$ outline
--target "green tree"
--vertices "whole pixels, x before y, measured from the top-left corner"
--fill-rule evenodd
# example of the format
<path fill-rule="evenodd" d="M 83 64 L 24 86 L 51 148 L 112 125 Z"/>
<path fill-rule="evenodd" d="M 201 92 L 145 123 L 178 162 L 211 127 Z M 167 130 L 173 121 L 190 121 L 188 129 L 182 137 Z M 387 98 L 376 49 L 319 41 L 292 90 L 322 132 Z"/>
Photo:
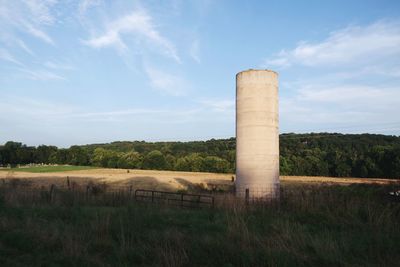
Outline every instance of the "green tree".
<path fill-rule="evenodd" d="M 107 159 L 107 165 L 104 167 L 113 168 L 119 168 L 119 161 L 121 157 L 121 153 L 120 153 L 113 151 L 107 151 L 106 157 Z"/>
<path fill-rule="evenodd" d="M 70 160 L 69 153 L 68 149 L 58 149 L 58 150 L 52 153 L 49 158 L 49 162 L 55 164 L 65 164 L 69 163 L 69 158 Z"/>
<path fill-rule="evenodd" d="M 50 156 L 57 151 L 57 147 L 53 146 L 52 146 L 41 145 L 36 148 L 35 157 L 35 162 L 38 163 L 50 163 Z"/>
<path fill-rule="evenodd" d="M 88 152 L 83 148 L 79 146 L 71 146 L 69 149 L 69 159 L 68 164 L 75 165 L 82 165 L 84 166 L 89 165 L 89 159 Z"/>
<path fill-rule="evenodd" d="M 92 159 L 92 163 L 94 166 L 105 167 L 111 167 L 113 168 L 118 166 L 117 161 L 118 163 L 118 159 L 116 153 L 116 152 L 104 149 L 105 148 L 96 148 L 93 153 Z"/>
<path fill-rule="evenodd" d="M 119 158 L 118 163 L 118 167 L 120 168 L 139 169 L 141 168 L 143 160 L 143 158 L 140 153 L 131 151 L 133 152 L 122 153 Z"/>
<path fill-rule="evenodd" d="M 143 164 L 143 168 L 146 169 L 150 169 L 161 170 L 166 169 L 167 165 L 168 165 L 164 155 L 158 150 L 154 150 L 150 152 L 144 157 Z"/>
<path fill-rule="evenodd" d="M 286 158 L 282 156 L 280 156 L 280 173 L 283 175 L 290 175 L 292 171 L 289 159 Z"/>
<path fill-rule="evenodd" d="M 173 155 L 169 154 L 165 156 L 165 157 L 167 164 L 167 169 L 170 170 L 174 170 L 174 166 L 175 166 L 177 160 L 176 159 Z"/>
<path fill-rule="evenodd" d="M 225 173 L 230 171 L 229 164 L 229 162 L 225 160 L 215 156 L 208 156 L 204 158 L 202 171 L 212 172 L 221 173 Z"/>
<path fill-rule="evenodd" d="M 19 158 L 18 152 L 22 147 L 22 143 L 10 141 L 7 141 L 3 147 L 3 160 L 5 164 L 9 164 L 14 165 L 21 163 L 22 159 Z"/>
<path fill-rule="evenodd" d="M 175 165 L 175 169 L 181 171 L 189 171 L 198 172 L 203 171 L 204 167 L 203 165 L 204 159 L 199 153 L 193 153 L 189 155 L 184 157 L 178 158 L 178 159 Z"/>

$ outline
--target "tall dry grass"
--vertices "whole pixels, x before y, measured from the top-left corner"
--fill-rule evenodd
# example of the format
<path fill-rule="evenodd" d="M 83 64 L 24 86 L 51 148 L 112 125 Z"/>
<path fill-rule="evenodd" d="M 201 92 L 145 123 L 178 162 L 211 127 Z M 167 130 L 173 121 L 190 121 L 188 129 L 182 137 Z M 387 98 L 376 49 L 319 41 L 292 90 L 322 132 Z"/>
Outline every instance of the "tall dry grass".
<path fill-rule="evenodd" d="M 64 266 L 346 266 L 350 265 L 367 266 L 394 266 L 400 261 L 400 205 L 389 200 L 386 194 L 395 187 L 378 185 L 360 185 L 342 186 L 283 184 L 280 202 L 247 204 L 228 194 L 215 194 L 216 204 L 215 209 L 185 209 L 139 203 L 128 197 L 130 191 L 113 192 L 106 189 L 101 190 L 101 183 L 98 190 L 87 191 L 87 187 L 71 190 L 37 189 L 34 195 L 27 195 L 23 189 L 30 186 L 16 183 L 0 186 L 0 266 L 28 265 L 33 266 L 53 265 Z"/>

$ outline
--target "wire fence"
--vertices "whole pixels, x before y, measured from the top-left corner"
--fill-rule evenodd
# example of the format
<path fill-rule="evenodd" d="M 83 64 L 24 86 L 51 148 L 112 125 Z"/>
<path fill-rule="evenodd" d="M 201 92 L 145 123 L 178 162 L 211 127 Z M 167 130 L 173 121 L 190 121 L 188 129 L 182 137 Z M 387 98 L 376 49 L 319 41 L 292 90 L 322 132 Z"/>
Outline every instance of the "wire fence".
<path fill-rule="evenodd" d="M 104 183 L 95 183 L 90 181 L 86 184 L 78 184 L 67 179 L 64 184 L 50 184 L 46 186 L 35 186 L 25 180 L 13 179 L 2 179 L 0 182 L 0 202 L 4 202 L 15 205 L 42 205 L 44 204 L 66 206 L 83 205 L 108 206 L 117 206 L 128 205 L 133 202 L 143 202 L 161 204 L 191 208 L 214 207 L 214 195 L 223 192 L 203 189 L 203 194 L 180 192 L 175 192 L 148 190 L 134 187 L 133 185 L 112 185 Z"/>
<path fill-rule="evenodd" d="M 34 187 L 15 186 L 12 182 L 11 184 L 4 184 L 0 186 L 0 195 L 3 201 L 9 203 L 17 205 L 27 205 L 46 204 L 67 206 L 78 205 L 93 205 L 118 206 L 127 204 L 134 200 L 133 195 L 134 191 L 132 187 L 110 187 L 102 185 L 94 185 L 90 184 L 85 186 L 75 187 L 69 188 L 52 184 L 48 186 Z"/>
<path fill-rule="evenodd" d="M 165 204 L 174 206 L 178 206 L 188 208 L 200 208 L 204 207 L 213 208 L 214 206 L 214 196 L 210 195 L 193 194 L 173 192 L 158 191 L 154 190 L 149 190 L 139 189 L 135 191 L 135 200 L 138 201 L 148 202 L 160 204 Z"/>
<path fill-rule="evenodd" d="M 108 184 L 88 182 L 87 184 L 76 184 L 68 181 L 61 185 L 50 184 L 45 186 L 34 186 L 26 181 L 15 179 L 1 179 L 0 184 L 0 205 L 5 204 L 13 206 L 39 206 L 43 205 L 66 206 L 110 206 L 114 207 L 130 205 L 134 203 L 144 203 L 185 208 L 225 208 L 229 207 L 236 208 L 240 206 L 254 206 L 254 204 L 274 204 L 281 205 L 287 202 L 294 202 L 293 205 L 318 205 L 322 203 L 317 199 L 323 199 L 326 204 L 331 198 L 336 204 L 339 198 L 343 200 L 343 205 L 347 205 L 350 200 L 358 197 L 355 189 L 350 190 L 345 188 L 337 189 L 338 186 L 314 185 L 295 185 L 275 188 L 275 195 L 252 195 L 252 189 L 244 191 L 244 195 L 230 189 L 226 191 L 220 190 L 205 190 L 192 193 L 186 192 L 173 192 L 150 190 L 135 187 L 131 185 L 126 186 L 113 186 Z M 369 186 L 379 189 L 379 194 L 389 202 L 400 202 L 400 192 L 399 183 L 387 185 L 353 185 L 353 187 L 361 188 Z"/>

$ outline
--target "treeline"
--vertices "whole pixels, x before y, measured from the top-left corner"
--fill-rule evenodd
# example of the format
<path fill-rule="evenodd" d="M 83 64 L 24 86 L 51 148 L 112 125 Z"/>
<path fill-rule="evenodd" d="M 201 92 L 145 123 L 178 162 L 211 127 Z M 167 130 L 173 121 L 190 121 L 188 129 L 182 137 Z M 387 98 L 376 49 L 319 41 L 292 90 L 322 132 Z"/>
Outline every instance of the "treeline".
<path fill-rule="evenodd" d="M 235 172 L 235 138 L 215 140 L 186 142 L 146 142 L 142 141 L 126 142 L 116 142 L 105 144 L 96 144 L 80 146 L 72 146 L 67 149 L 44 145 L 33 147 L 10 141 L 0 147 L 0 162 L 2 166 L 33 163 L 85 165 L 113 168 L 148 169 L 190 171 L 231 173 Z M 280 169 L 282 175 L 295 175 L 349 177 L 377 177 L 400 178 L 400 137 L 368 134 L 355 135 L 351 134 L 343 134 L 313 133 L 311 134 L 281 134 L 280 139 Z"/>
<path fill-rule="evenodd" d="M 230 141 L 224 140 L 212 140 L 204 142 L 189 142 L 185 143 L 177 142 L 166 142 L 148 143 L 143 141 L 127 142 L 114 142 L 110 144 L 97 144 L 81 146 L 72 146 L 67 149 L 51 146 L 41 145 L 37 147 L 27 146 L 18 142 L 9 141 L 0 147 L 0 165 L 3 166 L 34 163 L 55 164 L 64 164 L 113 168 L 140 169 L 171 170 L 205 172 L 230 173 L 234 172 L 235 149 L 234 138 Z"/>

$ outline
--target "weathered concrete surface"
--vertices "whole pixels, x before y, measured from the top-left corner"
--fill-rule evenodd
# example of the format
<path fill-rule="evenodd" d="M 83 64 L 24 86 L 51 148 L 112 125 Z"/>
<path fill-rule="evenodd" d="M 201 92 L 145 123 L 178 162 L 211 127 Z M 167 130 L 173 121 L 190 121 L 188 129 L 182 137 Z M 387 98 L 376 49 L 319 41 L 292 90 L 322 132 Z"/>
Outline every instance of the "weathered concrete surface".
<path fill-rule="evenodd" d="M 250 198 L 265 198 L 272 199 L 279 196 L 279 138 L 278 77 L 278 73 L 268 70 L 248 70 L 236 74 L 236 185 L 236 194 L 240 197 L 244 197 L 248 188 Z"/>

